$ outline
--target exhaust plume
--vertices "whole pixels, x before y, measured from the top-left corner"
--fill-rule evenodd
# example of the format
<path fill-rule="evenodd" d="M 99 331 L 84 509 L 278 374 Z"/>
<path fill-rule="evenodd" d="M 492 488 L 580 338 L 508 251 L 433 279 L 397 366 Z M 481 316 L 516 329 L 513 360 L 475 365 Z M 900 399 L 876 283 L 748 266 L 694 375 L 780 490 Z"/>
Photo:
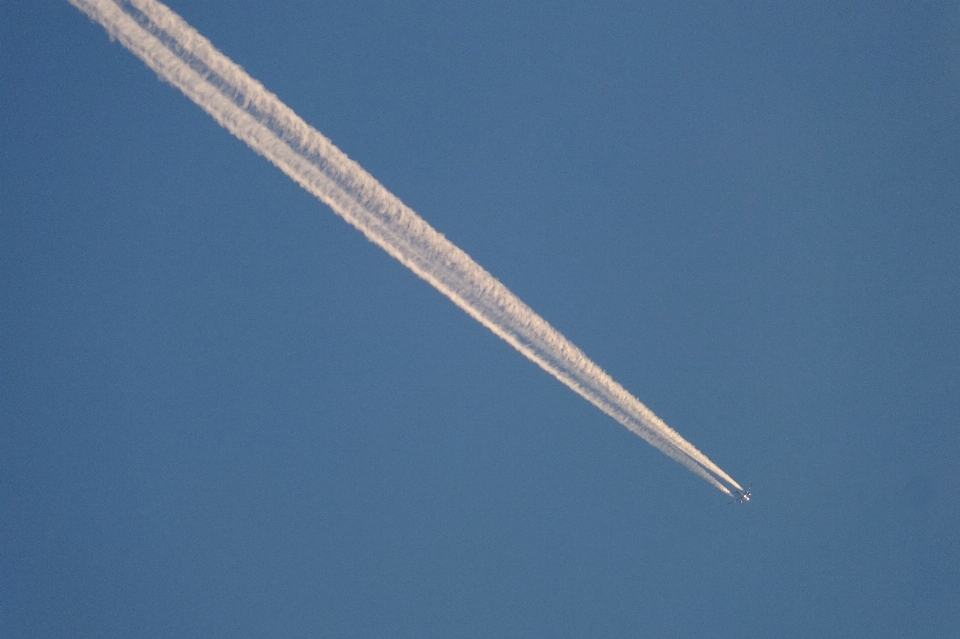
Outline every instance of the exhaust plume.
<path fill-rule="evenodd" d="M 740 489 L 740 485 L 639 401 L 457 246 L 439 233 L 342 152 L 162 3 L 152 0 L 69 0 L 157 73 L 164 80 L 174 85 L 227 129 L 327 205 L 371 240 L 528 358 L 637 435 L 728 495 L 728 485 Z"/>

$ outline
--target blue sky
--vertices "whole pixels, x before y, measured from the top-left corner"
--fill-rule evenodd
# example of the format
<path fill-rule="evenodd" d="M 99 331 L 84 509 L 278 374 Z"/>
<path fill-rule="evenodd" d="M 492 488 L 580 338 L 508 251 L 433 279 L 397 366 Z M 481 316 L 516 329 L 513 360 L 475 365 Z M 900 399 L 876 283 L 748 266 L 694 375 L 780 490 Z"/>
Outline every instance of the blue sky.
<path fill-rule="evenodd" d="M 0 636 L 661 637 L 952 637 L 960 631 L 960 215 L 960 6 L 955 3 L 796 3 L 787 8 L 755 3 L 466 3 L 181 1 L 168 5 L 503 282 L 757 497 L 749 506 L 728 506 L 720 493 L 613 422 L 493 336 L 221 128 L 66 2 L 0 2 Z"/>

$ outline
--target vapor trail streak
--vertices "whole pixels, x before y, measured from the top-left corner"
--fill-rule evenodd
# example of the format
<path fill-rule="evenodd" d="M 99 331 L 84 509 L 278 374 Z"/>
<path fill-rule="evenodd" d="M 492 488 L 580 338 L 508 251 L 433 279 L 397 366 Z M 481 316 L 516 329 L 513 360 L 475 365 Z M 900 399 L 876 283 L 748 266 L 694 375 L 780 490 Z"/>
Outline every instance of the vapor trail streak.
<path fill-rule="evenodd" d="M 261 154 L 374 242 L 535 363 L 636 434 L 725 493 L 731 493 L 721 480 L 739 489 L 740 485 L 666 424 L 464 252 L 440 234 L 316 130 L 309 125 L 166 6 L 154 0 L 68 0 L 102 26 L 159 75 L 179 89 L 237 137 Z"/>

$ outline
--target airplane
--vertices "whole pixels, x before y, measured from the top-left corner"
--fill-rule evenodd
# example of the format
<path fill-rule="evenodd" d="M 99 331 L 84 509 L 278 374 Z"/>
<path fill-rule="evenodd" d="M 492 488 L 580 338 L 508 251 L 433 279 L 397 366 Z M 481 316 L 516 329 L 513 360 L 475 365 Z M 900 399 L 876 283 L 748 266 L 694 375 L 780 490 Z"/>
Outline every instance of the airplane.
<path fill-rule="evenodd" d="M 730 502 L 730 504 L 737 503 L 741 503 L 750 502 L 751 496 L 752 483 L 747 489 L 742 491 L 734 490 L 733 496 L 734 500 Z"/>

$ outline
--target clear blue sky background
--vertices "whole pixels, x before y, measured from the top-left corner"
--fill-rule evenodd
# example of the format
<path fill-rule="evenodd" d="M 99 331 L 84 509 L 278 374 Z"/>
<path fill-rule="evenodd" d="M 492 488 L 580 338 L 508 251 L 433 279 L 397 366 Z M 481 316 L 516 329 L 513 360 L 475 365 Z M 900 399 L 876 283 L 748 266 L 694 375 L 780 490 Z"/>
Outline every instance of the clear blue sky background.
<path fill-rule="evenodd" d="M 607 418 L 486 331 L 225 131 L 66 2 L 0 0 L 0 637 L 956 637 L 960 635 L 960 8 L 957 3 L 428 2 L 171 0 L 171 7 L 538 311 L 694 444 L 755 493 L 753 504 L 728 506 L 720 493 Z"/>

